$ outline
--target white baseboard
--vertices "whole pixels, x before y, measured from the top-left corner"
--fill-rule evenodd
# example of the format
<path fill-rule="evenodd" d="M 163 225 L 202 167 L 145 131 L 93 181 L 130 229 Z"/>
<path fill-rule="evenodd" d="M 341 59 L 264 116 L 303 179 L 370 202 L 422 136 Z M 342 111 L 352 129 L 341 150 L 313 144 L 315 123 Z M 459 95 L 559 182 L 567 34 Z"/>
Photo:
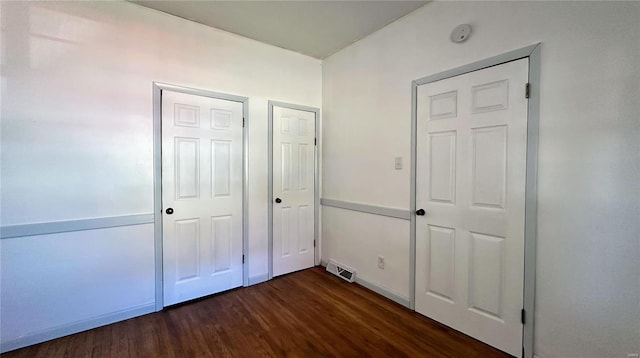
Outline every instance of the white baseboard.
<path fill-rule="evenodd" d="M 363 279 L 358 277 L 356 273 L 355 282 L 393 301 L 410 309 L 410 302 L 409 298 L 403 297 L 392 292 L 384 288 Z"/>
<path fill-rule="evenodd" d="M 261 283 L 267 281 L 268 281 L 268 273 L 248 277 L 248 284 L 249 286 Z"/>
<path fill-rule="evenodd" d="M 390 291 L 387 289 L 379 286 L 361 278 L 356 274 L 355 282 L 366 288 L 379 294 L 395 302 L 408 308 L 410 308 L 410 302 L 409 298 L 403 297 Z M 327 266 L 327 260 L 321 260 L 321 265 L 325 267 Z"/>
<path fill-rule="evenodd" d="M 9 351 L 21 348 L 68 335 L 110 324 L 120 321 L 150 313 L 155 312 L 155 302 L 115 312 L 83 320 L 28 334 L 19 338 L 5 342 L 0 343 L 0 353 L 5 353 Z"/>

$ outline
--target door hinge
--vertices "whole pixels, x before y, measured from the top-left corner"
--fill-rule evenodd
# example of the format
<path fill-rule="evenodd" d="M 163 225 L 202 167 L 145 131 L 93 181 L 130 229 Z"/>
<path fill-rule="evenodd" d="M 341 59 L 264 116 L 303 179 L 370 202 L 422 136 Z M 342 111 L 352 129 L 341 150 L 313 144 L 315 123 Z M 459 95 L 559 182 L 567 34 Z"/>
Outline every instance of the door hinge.
<path fill-rule="evenodd" d="M 521 323 L 524 325 L 526 321 L 526 312 L 523 307 L 523 309 L 521 309 Z"/>
<path fill-rule="evenodd" d="M 242 126 L 244 129 L 245 125 L 245 119 L 243 116 L 242 122 Z"/>
<path fill-rule="evenodd" d="M 316 240 L 314 240 L 313 242 L 313 246 L 315 249 L 316 245 Z"/>
<path fill-rule="evenodd" d="M 530 98 L 530 84 L 528 83 L 526 83 L 525 88 L 525 98 Z"/>
<path fill-rule="evenodd" d="M 244 265 L 245 261 L 245 256 L 243 253 L 242 258 L 242 262 Z"/>
<path fill-rule="evenodd" d="M 314 138 L 314 145 L 317 145 L 317 138 Z"/>

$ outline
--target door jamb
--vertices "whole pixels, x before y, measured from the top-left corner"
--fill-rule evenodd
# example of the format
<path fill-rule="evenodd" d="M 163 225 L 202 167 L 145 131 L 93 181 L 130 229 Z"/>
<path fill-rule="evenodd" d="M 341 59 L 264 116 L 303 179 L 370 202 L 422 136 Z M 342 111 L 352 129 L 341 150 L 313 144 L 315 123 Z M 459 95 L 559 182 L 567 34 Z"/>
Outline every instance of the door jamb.
<path fill-rule="evenodd" d="M 316 244 L 314 248 L 314 265 L 319 265 L 319 249 L 320 245 L 319 238 L 319 209 L 320 205 L 319 190 L 319 160 L 320 144 L 319 135 L 320 109 L 306 106 L 269 100 L 268 103 L 268 196 L 269 203 L 268 208 L 268 279 L 273 279 L 273 182 L 273 106 L 315 113 L 315 135 L 316 141 L 314 158 L 315 162 L 314 175 L 314 239 Z"/>
<path fill-rule="evenodd" d="M 525 181 L 524 278 L 524 286 L 523 305 L 526 313 L 523 331 L 523 356 L 528 358 L 533 357 L 535 285 L 536 249 L 537 201 L 537 170 L 540 92 L 540 58 L 541 42 L 529 46 L 425 77 L 412 81 L 411 87 L 412 99 L 411 143 L 410 212 L 411 217 L 410 230 L 410 307 L 415 311 L 416 241 L 416 196 L 417 124 L 417 87 L 422 85 L 509 62 L 525 58 L 529 58 L 529 74 L 530 94 L 528 103 L 526 172 Z"/>
<path fill-rule="evenodd" d="M 155 310 L 160 311 L 164 308 L 163 295 L 163 245 L 162 196 L 162 153 L 161 149 L 162 143 L 162 91 L 170 91 L 238 102 L 242 103 L 244 120 L 243 131 L 242 175 L 243 181 L 242 188 L 242 211 L 243 215 L 242 222 L 243 231 L 242 240 L 242 249 L 243 257 L 248 254 L 248 132 L 249 117 L 248 104 L 248 97 L 239 96 L 205 90 L 180 86 L 157 82 L 153 82 L 152 86 L 153 92 L 153 175 L 154 197 L 154 243 L 155 265 Z M 248 259 L 243 262 L 243 286 L 248 286 Z"/>

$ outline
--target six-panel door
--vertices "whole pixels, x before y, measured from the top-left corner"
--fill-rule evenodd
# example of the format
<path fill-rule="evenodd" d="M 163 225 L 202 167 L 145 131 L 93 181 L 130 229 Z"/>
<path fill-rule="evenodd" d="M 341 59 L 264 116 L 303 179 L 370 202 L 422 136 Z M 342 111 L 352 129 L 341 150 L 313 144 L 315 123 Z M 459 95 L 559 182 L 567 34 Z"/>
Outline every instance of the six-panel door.
<path fill-rule="evenodd" d="M 243 272 L 242 267 L 242 207 L 243 203 L 242 180 L 242 103 L 163 90 L 162 95 L 162 195 L 163 217 L 163 285 L 165 306 L 230 289 L 242 285 Z"/>
<path fill-rule="evenodd" d="M 273 111 L 273 256 L 273 277 L 313 266 L 315 261 L 314 239 L 315 211 L 315 113 L 274 106 Z"/>
<path fill-rule="evenodd" d="M 525 174 L 527 127 L 527 101 L 525 97 L 525 86 L 528 80 L 528 58 L 419 86 L 417 96 L 417 176 L 416 208 L 425 210 L 426 214 L 416 218 L 416 283 L 415 303 L 416 311 L 513 355 L 522 355 L 522 326 L 520 316 L 523 303 Z"/>

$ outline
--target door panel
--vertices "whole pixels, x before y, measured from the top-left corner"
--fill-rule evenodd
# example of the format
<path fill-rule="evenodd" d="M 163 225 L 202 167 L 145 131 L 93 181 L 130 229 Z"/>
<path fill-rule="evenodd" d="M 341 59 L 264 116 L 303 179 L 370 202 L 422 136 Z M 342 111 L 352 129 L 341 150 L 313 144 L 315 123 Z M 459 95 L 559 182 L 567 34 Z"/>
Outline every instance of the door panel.
<path fill-rule="evenodd" d="M 163 285 L 165 306 L 219 292 L 242 285 L 242 103 L 168 91 L 162 91 L 162 190 L 163 210 L 173 208 L 173 214 L 163 213 Z"/>
<path fill-rule="evenodd" d="M 199 247 L 200 227 L 200 223 L 199 219 L 175 220 L 175 236 L 177 249 L 176 256 L 176 260 L 177 282 L 181 282 L 190 279 L 199 277 L 200 258 Z"/>
<path fill-rule="evenodd" d="M 504 280 L 504 238 L 476 233 L 471 233 L 471 241 L 469 285 L 469 307 L 476 310 L 498 319 L 502 318 L 502 307 Z"/>
<path fill-rule="evenodd" d="M 471 129 L 471 135 L 472 141 L 471 148 L 472 154 L 472 205 L 476 206 L 500 209 L 504 209 L 506 189 L 507 149 L 507 126 L 494 126 L 490 127 L 476 128 Z"/>
<path fill-rule="evenodd" d="M 176 173 L 175 184 L 176 200 L 192 198 L 199 198 L 199 185 L 200 181 L 199 174 L 199 140 L 196 138 L 183 138 L 177 137 L 175 140 L 175 161 Z"/>
<path fill-rule="evenodd" d="M 211 256 L 213 259 L 214 264 L 212 270 L 212 274 L 214 274 L 231 270 L 233 261 L 232 252 L 232 230 L 233 216 L 221 216 L 217 217 L 212 217 L 211 221 L 212 229 L 212 252 Z"/>
<path fill-rule="evenodd" d="M 430 294 L 448 301 L 452 300 L 454 289 L 453 284 L 454 280 L 455 264 L 455 230 L 451 228 L 431 226 L 427 229 L 428 239 L 428 258 L 429 276 L 426 276 L 427 280 L 426 287 L 428 294 Z"/>
<path fill-rule="evenodd" d="M 227 141 L 213 140 L 211 143 L 212 173 L 211 171 L 212 185 L 212 197 L 218 197 L 230 195 L 231 173 L 231 153 L 232 141 Z"/>
<path fill-rule="evenodd" d="M 430 169 L 429 192 L 429 197 L 430 201 L 455 204 L 455 187 L 456 168 L 455 164 L 456 156 L 456 133 L 453 131 L 442 132 L 430 134 L 430 152 L 429 165 Z"/>
<path fill-rule="evenodd" d="M 281 203 L 273 201 L 273 275 L 276 276 L 314 266 L 315 260 L 314 239 L 315 217 L 315 113 L 273 106 L 273 197 L 281 200 Z"/>
<path fill-rule="evenodd" d="M 416 207 L 426 211 L 426 215 L 416 217 L 416 311 L 516 356 L 522 353 L 522 326 L 519 314 L 523 305 L 524 259 L 524 218 L 527 106 L 524 91 L 528 76 L 528 59 L 524 59 L 419 86 L 417 108 L 417 168 Z"/>

